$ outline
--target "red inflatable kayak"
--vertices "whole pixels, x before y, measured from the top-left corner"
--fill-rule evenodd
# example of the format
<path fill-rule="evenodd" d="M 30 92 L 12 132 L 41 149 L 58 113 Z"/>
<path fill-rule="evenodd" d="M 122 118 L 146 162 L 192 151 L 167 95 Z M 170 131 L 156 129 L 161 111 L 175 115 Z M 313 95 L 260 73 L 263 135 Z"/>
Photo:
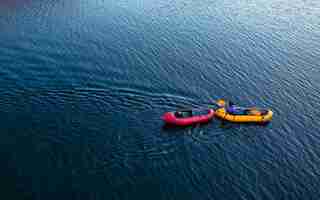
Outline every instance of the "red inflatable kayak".
<path fill-rule="evenodd" d="M 186 126 L 199 123 L 206 123 L 210 121 L 214 116 L 214 110 L 210 109 L 206 109 L 208 110 L 201 110 L 201 112 L 198 111 L 200 110 L 191 111 L 193 110 L 187 110 L 172 112 L 168 112 L 163 115 L 162 118 L 167 124 L 177 125 L 180 126 Z"/>

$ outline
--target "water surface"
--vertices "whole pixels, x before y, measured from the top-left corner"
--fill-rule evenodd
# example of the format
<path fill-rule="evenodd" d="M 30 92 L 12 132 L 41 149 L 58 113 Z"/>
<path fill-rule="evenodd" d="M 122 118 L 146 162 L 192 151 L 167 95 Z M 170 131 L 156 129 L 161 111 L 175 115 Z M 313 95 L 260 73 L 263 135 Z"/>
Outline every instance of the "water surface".
<path fill-rule="evenodd" d="M 1 122 L 0 163 L 1 184 L 5 192 L 17 199 L 262 199 L 317 199 L 319 192 L 320 138 L 319 134 L 320 76 L 319 60 L 320 56 L 320 3 L 315 0 L 294 0 L 289 2 L 282 0 L 231 1 L 223 0 L 207 1 L 175 0 L 127 1 L 79 0 L 63 1 L 9 0 L 0 2 L 0 118 Z M 206 106 L 208 102 L 219 98 L 227 98 L 246 106 L 254 106 L 272 108 L 275 114 L 273 122 L 266 126 L 228 124 L 215 119 L 211 124 L 180 129 L 164 127 L 160 117 L 164 112 L 178 108 Z"/>

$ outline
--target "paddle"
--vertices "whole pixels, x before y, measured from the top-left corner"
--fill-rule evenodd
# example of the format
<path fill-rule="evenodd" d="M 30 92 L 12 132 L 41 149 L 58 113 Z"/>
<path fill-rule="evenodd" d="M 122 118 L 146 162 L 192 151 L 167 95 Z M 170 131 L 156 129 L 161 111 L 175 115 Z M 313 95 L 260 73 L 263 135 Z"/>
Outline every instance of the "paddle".
<path fill-rule="evenodd" d="M 218 105 L 220 104 L 214 101 L 210 101 L 212 102 L 203 102 L 203 104 L 210 104 L 206 106 L 195 106 L 197 110 L 198 109 L 209 109 L 207 108 L 213 109 L 217 109 L 222 107 L 224 106 Z M 191 108 L 185 108 L 188 109 L 193 109 Z"/>
<path fill-rule="evenodd" d="M 215 106 L 215 108 L 219 108 L 224 107 L 223 103 L 224 105 L 226 101 L 224 99 L 220 99 L 216 101 L 211 101 L 209 104 L 208 102 L 209 106 Z"/>
<path fill-rule="evenodd" d="M 220 99 L 216 101 L 212 100 L 211 102 L 203 102 L 203 104 L 210 104 L 207 106 L 202 106 L 188 107 L 184 107 L 178 108 L 178 111 L 194 110 L 205 109 L 209 109 L 207 108 L 213 109 L 217 109 L 223 107 L 221 104 L 221 102 L 220 103 L 219 105 L 219 101 L 223 101 L 225 102 L 225 100 L 224 99 Z"/>

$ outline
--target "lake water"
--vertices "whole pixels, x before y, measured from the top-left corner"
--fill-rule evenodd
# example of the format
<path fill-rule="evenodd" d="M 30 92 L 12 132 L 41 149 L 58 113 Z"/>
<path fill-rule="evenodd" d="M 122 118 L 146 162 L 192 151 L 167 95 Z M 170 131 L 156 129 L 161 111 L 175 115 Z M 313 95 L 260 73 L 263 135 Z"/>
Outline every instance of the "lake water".
<path fill-rule="evenodd" d="M 216 0 L 208 1 L 174 0 L 170 1 L 158 0 L 72 0 L 68 1 L 50 0 L 5 0 L 0 2 L 0 180 L 2 196 L 12 199 L 167 199 L 300 199 L 319 199 L 320 169 L 320 65 L 320 2 L 316 0 Z M 165 128 L 160 118 L 163 113 L 179 108 L 205 106 L 217 98 L 225 98 L 244 106 L 254 106 L 270 108 L 274 111 L 274 120 L 266 126 L 223 123 L 217 119 L 206 125 L 183 128 Z"/>

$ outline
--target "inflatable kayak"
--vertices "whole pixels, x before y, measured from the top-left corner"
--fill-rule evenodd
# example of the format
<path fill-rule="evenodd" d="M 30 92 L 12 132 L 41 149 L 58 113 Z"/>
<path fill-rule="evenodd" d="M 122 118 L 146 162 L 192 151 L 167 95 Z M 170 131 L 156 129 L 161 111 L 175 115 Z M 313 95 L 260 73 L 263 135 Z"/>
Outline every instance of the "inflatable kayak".
<path fill-rule="evenodd" d="M 215 113 L 217 117 L 232 122 L 243 123 L 247 122 L 248 123 L 264 123 L 272 121 L 273 113 L 271 110 L 267 109 L 252 108 L 238 107 L 233 105 L 226 105 L 226 103 L 219 99 L 218 104 L 221 107 L 217 109 Z"/>
<path fill-rule="evenodd" d="M 206 123 L 210 121 L 214 116 L 214 110 L 210 109 L 206 109 L 208 110 L 185 110 L 172 112 L 168 112 L 163 115 L 162 118 L 163 119 L 165 123 L 173 125 L 182 126 L 188 126 L 194 124 L 202 123 Z"/>

